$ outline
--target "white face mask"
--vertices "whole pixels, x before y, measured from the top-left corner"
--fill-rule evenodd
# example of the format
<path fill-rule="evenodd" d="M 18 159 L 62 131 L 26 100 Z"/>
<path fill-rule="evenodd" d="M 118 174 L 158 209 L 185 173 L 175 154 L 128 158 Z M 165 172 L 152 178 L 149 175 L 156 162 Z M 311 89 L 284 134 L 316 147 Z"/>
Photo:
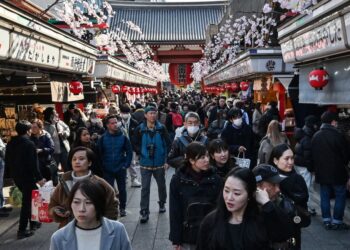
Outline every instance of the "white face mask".
<path fill-rule="evenodd" d="M 233 120 L 233 124 L 238 127 L 240 127 L 241 126 L 243 121 L 242 118 L 238 118 L 238 119 Z"/>
<path fill-rule="evenodd" d="M 199 130 L 199 126 L 191 126 L 187 127 L 187 129 L 188 133 L 192 135 L 197 133 Z"/>
<path fill-rule="evenodd" d="M 121 118 L 124 120 L 128 120 L 130 116 L 130 114 L 120 114 Z"/>

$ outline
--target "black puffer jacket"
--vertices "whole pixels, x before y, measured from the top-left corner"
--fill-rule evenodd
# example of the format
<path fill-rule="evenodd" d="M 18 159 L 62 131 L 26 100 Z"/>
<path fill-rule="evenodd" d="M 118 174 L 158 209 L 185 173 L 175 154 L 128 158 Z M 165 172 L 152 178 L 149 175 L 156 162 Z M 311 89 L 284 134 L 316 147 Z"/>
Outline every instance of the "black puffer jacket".
<path fill-rule="evenodd" d="M 312 172 L 314 171 L 312 163 L 312 152 L 311 143 L 312 137 L 316 131 L 312 128 L 305 126 L 301 129 L 296 129 L 295 134 L 295 138 L 297 143 L 295 147 L 295 157 L 294 162 L 296 166 L 303 167 L 307 167 L 308 171 Z"/>
<path fill-rule="evenodd" d="M 338 185 L 343 185 L 347 182 L 348 178 L 348 174 L 346 168 L 349 161 L 349 147 L 347 142 L 345 138 L 336 128 L 329 124 L 322 124 L 321 129 L 313 136 L 312 141 L 312 154 L 313 164 L 315 171 L 316 182 L 321 184 Z"/>
<path fill-rule="evenodd" d="M 176 171 L 172 178 L 170 185 L 170 233 L 169 238 L 172 243 L 178 245 L 185 243 L 192 244 L 196 244 L 197 236 L 200 224 L 202 220 L 209 212 L 215 208 L 217 199 L 222 189 L 222 183 L 221 178 L 217 175 L 213 169 L 198 174 L 193 171 L 191 167 L 183 166 Z"/>
<path fill-rule="evenodd" d="M 201 134 L 200 130 L 194 138 L 193 138 L 189 136 L 188 131 L 184 130 L 181 137 L 176 138 L 173 142 L 171 149 L 168 155 L 167 162 L 171 167 L 178 168 L 178 167 L 183 165 L 184 156 L 186 151 L 187 145 L 194 141 L 199 142 L 206 146 L 208 142 L 208 138 L 204 135 Z M 183 143 L 186 142 L 186 145 Z"/>

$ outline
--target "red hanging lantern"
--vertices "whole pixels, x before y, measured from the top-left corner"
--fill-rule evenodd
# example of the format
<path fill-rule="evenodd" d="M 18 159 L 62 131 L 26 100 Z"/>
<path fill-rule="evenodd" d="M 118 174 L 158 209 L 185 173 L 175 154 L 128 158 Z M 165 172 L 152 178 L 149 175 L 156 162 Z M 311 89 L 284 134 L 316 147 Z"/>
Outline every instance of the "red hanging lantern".
<path fill-rule="evenodd" d="M 74 80 L 69 83 L 69 88 L 70 92 L 74 94 L 74 95 L 78 95 L 82 93 L 83 91 L 83 85 L 80 81 Z"/>
<path fill-rule="evenodd" d="M 135 94 L 138 95 L 141 93 L 140 90 L 140 88 L 135 88 Z"/>
<path fill-rule="evenodd" d="M 130 87 L 129 89 L 128 87 L 128 92 L 130 95 L 134 95 L 135 93 L 135 92 L 134 88 Z"/>
<path fill-rule="evenodd" d="M 329 76 L 326 70 L 322 69 L 318 69 L 311 71 L 309 74 L 309 84 L 314 88 L 317 90 L 320 90 L 328 84 L 329 80 Z"/>
<path fill-rule="evenodd" d="M 142 86 L 140 89 L 140 94 L 144 94 L 145 92 L 145 90 Z"/>
<path fill-rule="evenodd" d="M 128 92 L 128 87 L 124 85 L 122 86 L 121 87 L 121 92 L 124 93 Z"/>
<path fill-rule="evenodd" d="M 247 91 L 249 88 L 249 83 L 244 81 L 243 80 L 240 84 L 240 87 L 242 91 Z"/>
<path fill-rule="evenodd" d="M 239 90 L 239 86 L 238 83 L 231 83 L 231 88 L 230 88 L 232 92 L 235 92 Z"/>
<path fill-rule="evenodd" d="M 115 84 L 116 85 L 112 85 L 111 89 L 114 94 L 118 94 L 120 91 L 120 87 L 119 86 Z"/>

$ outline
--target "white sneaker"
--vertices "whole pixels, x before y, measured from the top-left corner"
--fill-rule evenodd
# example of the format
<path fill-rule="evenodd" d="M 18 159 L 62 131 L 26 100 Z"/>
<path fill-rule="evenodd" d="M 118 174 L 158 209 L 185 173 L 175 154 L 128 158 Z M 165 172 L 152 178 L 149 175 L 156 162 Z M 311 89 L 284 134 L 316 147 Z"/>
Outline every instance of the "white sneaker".
<path fill-rule="evenodd" d="M 141 187 L 141 183 L 136 179 L 134 179 L 133 181 L 132 179 L 131 186 L 132 187 Z"/>

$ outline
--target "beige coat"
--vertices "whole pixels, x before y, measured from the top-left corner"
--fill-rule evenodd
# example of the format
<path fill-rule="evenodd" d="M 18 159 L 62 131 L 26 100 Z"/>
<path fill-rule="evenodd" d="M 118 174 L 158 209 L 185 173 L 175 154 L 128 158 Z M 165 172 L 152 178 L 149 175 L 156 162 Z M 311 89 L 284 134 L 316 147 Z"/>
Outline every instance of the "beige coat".
<path fill-rule="evenodd" d="M 63 227 L 69 222 L 71 218 L 64 218 L 57 216 L 54 211 L 54 207 L 59 206 L 64 207 L 68 211 L 70 211 L 70 204 L 68 204 L 68 196 L 64 190 L 62 185 L 58 184 L 53 193 L 50 200 L 49 209 L 50 216 L 52 217 L 55 222 L 60 223 L 59 228 Z M 103 216 L 113 220 L 117 220 L 118 214 L 119 201 L 113 188 L 103 179 L 95 175 L 91 175 L 91 180 L 97 180 L 105 189 L 106 193 L 105 206 L 105 210 Z M 71 175 L 72 171 L 70 171 L 63 174 L 63 180 L 68 182 L 73 180 Z"/>

